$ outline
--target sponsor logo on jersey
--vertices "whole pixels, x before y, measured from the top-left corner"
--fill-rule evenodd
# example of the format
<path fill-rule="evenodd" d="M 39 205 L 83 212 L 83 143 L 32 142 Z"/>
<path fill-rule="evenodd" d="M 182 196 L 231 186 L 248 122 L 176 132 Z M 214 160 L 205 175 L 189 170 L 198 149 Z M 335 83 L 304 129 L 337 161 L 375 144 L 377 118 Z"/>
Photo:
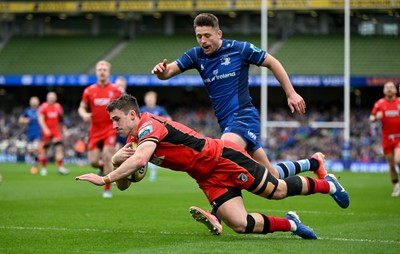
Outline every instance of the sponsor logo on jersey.
<path fill-rule="evenodd" d="M 242 181 L 243 182 L 247 182 L 248 181 L 248 177 L 243 173 L 241 173 L 238 177 L 238 179 Z"/>
<path fill-rule="evenodd" d="M 114 92 L 110 91 L 109 90 L 108 95 L 111 99 L 112 98 L 114 94 Z"/>
<path fill-rule="evenodd" d="M 108 98 L 95 98 L 94 101 L 94 105 L 97 106 L 103 106 L 107 105 L 110 101 L 110 99 Z"/>
<path fill-rule="evenodd" d="M 397 110 L 387 110 L 389 111 L 385 111 L 385 116 L 388 117 L 395 117 L 399 116 L 399 111 Z"/>
<path fill-rule="evenodd" d="M 255 52 L 261 52 L 261 49 L 257 47 L 252 44 L 250 44 L 250 48 Z"/>
<path fill-rule="evenodd" d="M 58 118 L 59 115 L 58 112 L 48 112 L 47 115 L 48 118 Z"/>
<path fill-rule="evenodd" d="M 151 125 L 147 125 L 149 126 L 146 126 L 139 131 L 138 138 L 140 139 L 145 136 L 152 132 L 153 130 L 153 126 Z"/>
<path fill-rule="evenodd" d="M 117 139 L 113 137 L 109 137 L 109 143 L 111 144 L 115 144 L 116 140 Z"/>
<path fill-rule="evenodd" d="M 214 76 L 210 78 L 203 79 L 204 84 L 212 82 L 216 80 L 221 80 L 227 78 L 236 76 L 236 73 L 234 72 L 223 74 L 217 75 L 218 74 L 218 70 L 214 70 L 214 72 L 213 70 Z"/>
<path fill-rule="evenodd" d="M 227 56 L 223 56 L 223 58 L 221 60 L 221 65 L 225 65 L 226 66 L 230 64 L 230 57 L 226 55 Z"/>

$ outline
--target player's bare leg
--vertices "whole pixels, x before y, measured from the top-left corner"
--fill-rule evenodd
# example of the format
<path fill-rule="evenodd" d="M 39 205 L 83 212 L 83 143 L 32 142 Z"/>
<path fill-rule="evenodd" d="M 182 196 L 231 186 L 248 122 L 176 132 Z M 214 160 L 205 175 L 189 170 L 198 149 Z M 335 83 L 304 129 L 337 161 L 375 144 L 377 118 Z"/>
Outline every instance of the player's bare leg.
<path fill-rule="evenodd" d="M 67 169 L 63 166 L 64 154 L 64 149 L 62 144 L 60 143 L 62 142 L 57 142 L 55 146 L 55 158 L 58 168 L 58 173 L 62 175 L 65 175 L 69 174 L 69 170 Z"/>
<path fill-rule="evenodd" d="M 113 146 L 104 146 L 103 149 L 102 154 L 102 158 L 104 165 L 104 175 L 106 175 L 112 172 L 112 168 L 113 169 L 111 160 L 113 155 L 115 154 L 115 147 Z M 111 188 L 111 184 L 106 184 L 104 187 L 103 198 L 112 198 Z"/>
<path fill-rule="evenodd" d="M 259 213 L 247 213 L 243 203 L 243 199 L 240 197 L 236 197 L 229 200 L 223 204 L 218 208 L 218 214 L 225 223 L 237 233 L 248 234 L 248 233 L 265 234 L 280 231 L 287 232 L 291 232 L 305 239 L 317 239 L 317 237 L 311 228 L 301 223 L 301 222 L 297 214 L 293 212 L 289 212 L 284 218 L 269 216 Z"/>
<path fill-rule="evenodd" d="M 399 184 L 398 175 L 396 168 L 395 152 L 390 154 L 386 154 L 385 157 L 388 163 L 389 169 L 389 174 L 393 187 L 392 197 L 398 197 L 400 194 L 400 188 Z"/>

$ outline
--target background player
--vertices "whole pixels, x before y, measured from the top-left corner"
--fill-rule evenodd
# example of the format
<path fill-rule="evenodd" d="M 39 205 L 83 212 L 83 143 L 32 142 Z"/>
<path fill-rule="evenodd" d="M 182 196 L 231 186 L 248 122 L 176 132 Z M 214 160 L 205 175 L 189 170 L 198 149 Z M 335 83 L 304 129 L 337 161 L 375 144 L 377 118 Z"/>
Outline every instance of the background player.
<path fill-rule="evenodd" d="M 249 88 L 249 68 L 251 64 L 268 68 L 280 83 L 286 94 L 289 107 L 292 113 L 296 112 L 304 115 L 306 106 L 304 100 L 294 89 L 285 70 L 279 61 L 270 54 L 256 47 L 252 43 L 232 40 L 222 39 L 222 32 L 219 27 L 219 21 L 215 15 L 207 13 L 197 15 L 194 21 L 194 28 L 199 47 L 195 47 L 187 51 L 177 60 L 168 64 L 166 59 L 159 63 L 153 68 L 152 73 L 162 80 L 168 79 L 190 69 L 197 69 L 207 90 L 222 132 L 221 139 L 231 141 L 246 149 L 253 158 L 262 164 L 277 178 L 284 178 L 302 172 L 312 170 L 321 180 L 327 175 L 323 165 L 324 155 L 319 152 L 314 154 L 311 158 L 293 162 L 285 162 L 272 166 L 264 150 L 259 143 L 260 124 L 259 111 L 252 105 Z"/>
<path fill-rule="evenodd" d="M 288 213 L 285 218 L 279 218 L 258 213 L 247 213 L 243 200 L 241 190 L 246 190 L 262 197 L 270 199 L 282 199 L 289 196 L 319 193 L 330 194 L 341 208 L 347 208 L 349 204 L 349 198 L 346 191 L 337 182 L 332 174 L 323 179 L 314 179 L 309 177 L 293 176 L 289 177 L 284 180 L 277 179 L 263 166 L 252 159 L 245 150 L 233 142 L 216 139 L 206 138 L 185 125 L 148 113 L 141 114 L 135 97 L 125 94 L 108 105 L 107 109 L 113 122 L 113 127 L 123 136 L 129 136 L 128 142 L 132 141 L 137 142 L 138 145 L 133 155 L 127 158 L 122 154 L 123 148 L 113 156 L 113 164 L 118 167 L 109 174 L 103 177 L 93 174 L 87 174 L 76 177 L 76 180 L 85 180 L 97 185 L 102 185 L 112 182 L 117 182 L 117 186 L 122 190 L 127 189 L 131 184 L 128 178 L 131 174 L 151 161 L 161 166 L 177 171 L 182 171 L 194 178 L 199 186 L 224 222 L 237 233 L 250 233 L 265 234 L 280 231 L 291 231 L 305 239 L 316 239 L 317 237 L 311 229 L 301 223 L 296 213 Z M 191 210 L 196 219 L 203 221 L 208 220 L 195 210 Z M 221 227 L 217 220 L 214 227 Z M 209 230 L 215 230 L 213 225 Z"/>
<path fill-rule="evenodd" d="M 143 112 L 147 112 L 160 116 L 162 116 L 170 120 L 172 120 L 172 119 L 164 107 L 157 105 L 157 93 L 153 91 L 150 91 L 144 94 L 144 101 L 145 105 L 141 107 L 140 106 L 140 111 Z M 156 180 L 157 170 L 160 168 L 152 163 L 149 163 L 148 166 L 149 172 L 150 170 L 149 180 L 153 182 L 154 181 Z"/>
<path fill-rule="evenodd" d="M 116 137 L 116 132 L 112 127 L 112 123 L 106 110 L 106 107 L 108 103 L 117 98 L 122 94 L 120 88 L 109 81 L 111 66 L 107 61 L 101 60 L 96 65 L 96 71 L 97 83 L 91 85 L 84 90 L 78 111 L 79 114 L 85 122 L 90 123 L 88 143 L 88 159 L 91 166 L 99 169 L 106 174 L 112 171 L 111 157 L 115 153 Z M 107 184 L 104 188 L 103 198 L 112 198 L 111 185 Z"/>
<path fill-rule="evenodd" d="M 120 89 L 122 94 L 125 94 L 126 92 L 127 87 L 127 83 L 126 79 L 122 76 L 118 76 L 115 81 L 114 84 L 118 86 Z M 116 149 L 117 150 L 118 150 L 126 144 L 127 137 L 122 137 L 121 136 L 117 134 Z"/>
<path fill-rule="evenodd" d="M 38 121 L 41 127 L 42 138 L 43 144 L 43 148 L 39 160 L 41 161 L 42 167 L 39 173 L 43 176 L 47 175 L 47 171 L 48 153 L 50 146 L 54 146 L 54 158 L 57 164 L 58 168 L 58 172 L 63 175 L 70 173 L 63 165 L 64 155 L 64 149 L 62 141 L 62 130 L 67 136 L 68 134 L 66 128 L 63 123 L 63 109 L 61 105 L 57 102 L 57 94 L 54 92 L 48 92 L 46 98 L 46 102 L 42 103 L 39 108 L 39 112 Z"/>
<path fill-rule="evenodd" d="M 38 121 L 38 110 L 40 103 L 39 98 L 35 96 L 32 96 L 29 101 L 29 107 L 25 109 L 21 116 L 19 117 L 18 122 L 21 124 L 27 125 L 26 133 L 27 137 L 27 151 L 30 156 L 34 160 L 33 165 L 31 169 L 31 174 L 37 174 L 38 170 L 38 150 L 40 145 L 41 139 L 41 129 L 40 125 Z"/>
<path fill-rule="evenodd" d="M 377 101 L 374 105 L 369 118 L 370 122 L 374 122 L 380 119 L 382 126 L 381 135 L 382 149 L 389 166 L 389 173 L 393 186 L 392 196 L 397 198 L 400 194 L 400 190 L 398 174 L 396 170 L 397 166 L 400 170 L 400 97 L 397 96 L 397 90 L 394 82 L 390 81 L 386 83 L 385 82 L 383 90 L 384 97 Z M 399 91 L 400 93 L 400 86 Z"/>

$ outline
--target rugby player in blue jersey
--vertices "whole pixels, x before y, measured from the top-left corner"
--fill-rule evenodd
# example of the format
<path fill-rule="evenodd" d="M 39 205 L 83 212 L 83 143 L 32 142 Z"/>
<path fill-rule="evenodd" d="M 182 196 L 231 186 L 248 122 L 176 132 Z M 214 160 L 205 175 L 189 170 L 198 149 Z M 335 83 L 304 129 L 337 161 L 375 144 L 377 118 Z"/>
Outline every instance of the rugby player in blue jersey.
<path fill-rule="evenodd" d="M 157 93 L 154 91 L 149 91 L 145 93 L 144 98 L 144 103 L 146 104 L 140 107 L 140 112 L 147 112 L 160 116 L 167 118 L 168 120 L 172 120 L 172 119 L 165 108 L 159 105 L 157 105 Z M 149 176 L 149 180 L 152 182 L 156 181 L 158 166 L 157 166 L 152 163 L 148 163 L 148 167 L 150 175 Z"/>
<path fill-rule="evenodd" d="M 289 107 L 292 113 L 297 112 L 304 115 L 306 107 L 305 101 L 294 89 L 285 70 L 279 61 L 271 55 L 248 42 L 225 39 L 221 38 L 223 34 L 219 27 L 219 21 L 215 15 L 208 13 L 201 13 L 194 19 L 194 29 L 199 46 L 188 50 L 174 62 L 168 63 L 166 59 L 156 65 L 151 72 L 161 80 L 165 80 L 190 69 L 197 69 L 207 90 L 222 132 L 221 139 L 233 141 L 246 149 L 253 158 L 262 164 L 276 177 L 282 179 L 295 174 L 306 171 L 313 171 L 320 178 L 325 178 L 327 174 L 324 167 L 324 156 L 321 152 L 316 153 L 309 159 L 305 159 L 294 162 L 289 161 L 277 164 L 274 168 L 270 162 L 259 142 L 260 122 L 259 111 L 252 105 L 249 89 L 249 68 L 251 64 L 268 68 L 279 82 L 286 94 Z M 192 206 L 190 211 L 194 217 L 209 228 L 220 228 L 213 224 L 219 223 L 213 215 L 197 207 Z M 216 234 L 221 232 L 210 231 Z"/>
<path fill-rule="evenodd" d="M 17 121 L 21 124 L 27 125 L 26 131 L 27 139 L 27 151 L 30 156 L 34 159 L 33 165 L 31 169 L 31 174 L 37 174 L 38 170 L 38 150 L 40 145 L 41 139 L 41 128 L 38 121 L 38 109 L 40 104 L 39 97 L 34 96 L 29 99 L 29 107 L 27 107 Z"/>

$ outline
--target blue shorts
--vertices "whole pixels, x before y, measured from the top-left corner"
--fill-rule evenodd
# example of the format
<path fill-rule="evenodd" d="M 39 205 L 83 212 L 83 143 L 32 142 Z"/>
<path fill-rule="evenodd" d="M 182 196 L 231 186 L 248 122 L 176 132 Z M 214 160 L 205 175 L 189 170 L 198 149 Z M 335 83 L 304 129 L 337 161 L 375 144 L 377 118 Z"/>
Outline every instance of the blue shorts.
<path fill-rule="evenodd" d="M 39 141 L 41 140 L 41 134 L 40 132 L 38 133 L 28 133 L 27 136 L 27 140 L 28 142 Z"/>
<path fill-rule="evenodd" d="M 125 138 L 120 136 L 120 135 L 117 134 L 117 143 L 119 143 L 123 145 L 125 145 L 127 140 L 127 137 L 125 137 Z"/>
<path fill-rule="evenodd" d="M 256 108 L 252 107 L 253 108 L 248 108 L 236 111 L 223 129 L 222 133 L 234 133 L 240 136 L 246 143 L 246 151 L 254 151 L 260 148 L 261 146 L 259 142 L 260 130 L 261 129 L 259 113 Z"/>

